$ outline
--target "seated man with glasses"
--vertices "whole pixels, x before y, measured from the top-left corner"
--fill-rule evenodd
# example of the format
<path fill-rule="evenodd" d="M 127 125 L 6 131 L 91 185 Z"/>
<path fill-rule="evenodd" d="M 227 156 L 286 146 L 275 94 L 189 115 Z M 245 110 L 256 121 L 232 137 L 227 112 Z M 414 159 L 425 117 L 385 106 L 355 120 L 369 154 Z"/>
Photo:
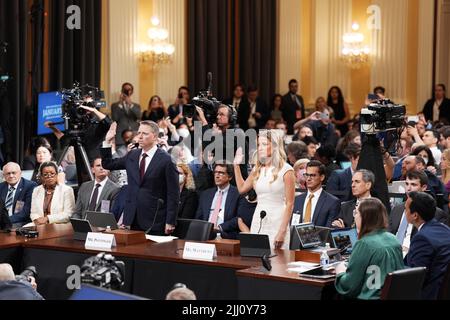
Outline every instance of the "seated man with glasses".
<path fill-rule="evenodd" d="M 322 185 L 325 179 L 326 173 L 326 168 L 320 161 L 312 161 L 307 164 L 304 176 L 306 180 L 307 193 L 297 196 L 295 200 L 293 212 L 300 215 L 299 223 L 307 223 L 312 222 L 315 226 L 331 227 L 331 223 L 337 218 L 340 208 L 340 200 L 332 195 L 323 190 Z"/>
<path fill-rule="evenodd" d="M 213 223 L 215 232 L 220 233 L 222 238 L 227 239 L 236 239 L 238 232 L 238 208 L 243 207 L 245 198 L 241 197 L 236 187 L 231 185 L 230 183 L 233 178 L 234 166 L 217 163 L 214 168 L 214 180 L 216 187 L 204 191 L 201 195 L 196 215 L 196 219 L 207 221 Z"/>
<path fill-rule="evenodd" d="M 6 164 L 3 168 L 3 176 L 5 180 L 4 182 L 0 184 L 0 201 L 8 212 L 9 218 L 14 228 L 20 227 L 29 222 L 30 222 L 30 210 L 33 190 L 37 185 L 36 183 L 22 178 L 21 174 L 22 174 L 20 166 L 16 163 L 10 163 Z"/>
<path fill-rule="evenodd" d="M 32 196 L 31 210 L 30 217 L 35 225 L 39 225 L 57 223 L 67 223 L 75 210 L 75 200 L 74 193 L 72 188 L 63 184 L 58 184 L 57 176 L 58 168 L 55 162 L 45 162 L 41 164 L 39 171 L 43 184 L 34 189 Z"/>

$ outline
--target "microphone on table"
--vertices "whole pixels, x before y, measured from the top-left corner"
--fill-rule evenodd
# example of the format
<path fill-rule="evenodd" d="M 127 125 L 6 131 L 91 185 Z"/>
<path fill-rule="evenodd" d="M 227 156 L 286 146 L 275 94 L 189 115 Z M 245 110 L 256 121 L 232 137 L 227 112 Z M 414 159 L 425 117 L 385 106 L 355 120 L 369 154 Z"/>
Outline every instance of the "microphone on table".
<path fill-rule="evenodd" d="M 156 219 L 158 215 L 158 213 L 160 209 L 164 204 L 164 200 L 162 199 L 158 199 L 157 204 L 157 206 L 154 218 L 152 224 L 149 229 L 144 233 L 149 234 L 154 226 Z"/>
<path fill-rule="evenodd" d="M 262 226 L 262 222 L 264 218 L 265 218 L 267 214 L 266 211 L 264 211 L 264 210 L 260 212 L 260 226 L 258 231 L 258 235 L 260 233 Z"/>

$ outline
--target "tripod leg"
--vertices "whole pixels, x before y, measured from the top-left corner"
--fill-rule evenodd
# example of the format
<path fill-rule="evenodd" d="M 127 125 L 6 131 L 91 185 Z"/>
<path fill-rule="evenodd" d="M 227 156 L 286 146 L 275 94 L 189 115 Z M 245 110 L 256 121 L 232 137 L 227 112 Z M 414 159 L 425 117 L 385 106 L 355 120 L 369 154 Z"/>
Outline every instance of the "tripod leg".
<path fill-rule="evenodd" d="M 81 143 L 78 143 L 74 146 L 75 150 L 76 159 L 77 171 L 78 183 L 79 187 L 83 182 L 87 182 L 84 176 L 83 177 L 83 173 L 87 174 L 89 178 L 89 180 L 94 180 L 94 177 L 90 169 L 90 164 L 85 150 Z"/>

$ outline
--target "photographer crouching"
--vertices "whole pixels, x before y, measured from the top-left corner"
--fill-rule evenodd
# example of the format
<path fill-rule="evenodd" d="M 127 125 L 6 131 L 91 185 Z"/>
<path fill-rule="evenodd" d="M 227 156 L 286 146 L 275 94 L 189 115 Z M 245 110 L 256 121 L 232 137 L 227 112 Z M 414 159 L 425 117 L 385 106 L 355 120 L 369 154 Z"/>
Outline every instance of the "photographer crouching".
<path fill-rule="evenodd" d="M 0 264 L 0 300 L 44 300 L 42 296 L 37 292 L 37 286 L 35 278 L 36 274 L 36 271 L 34 267 L 30 267 L 24 270 L 20 275 L 16 276 L 11 265 L 9 264 Z"/>

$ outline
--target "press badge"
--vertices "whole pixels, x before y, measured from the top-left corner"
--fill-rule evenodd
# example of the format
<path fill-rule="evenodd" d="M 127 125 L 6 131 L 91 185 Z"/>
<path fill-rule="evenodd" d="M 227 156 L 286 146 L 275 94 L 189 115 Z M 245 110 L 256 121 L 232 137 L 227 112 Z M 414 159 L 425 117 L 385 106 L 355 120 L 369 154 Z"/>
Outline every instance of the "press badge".
<path fill-rule="evenodd" d="M 17 201 L 15 207 L 14 214 L 21 212 L 24 206 L 24 201 Z"/>

